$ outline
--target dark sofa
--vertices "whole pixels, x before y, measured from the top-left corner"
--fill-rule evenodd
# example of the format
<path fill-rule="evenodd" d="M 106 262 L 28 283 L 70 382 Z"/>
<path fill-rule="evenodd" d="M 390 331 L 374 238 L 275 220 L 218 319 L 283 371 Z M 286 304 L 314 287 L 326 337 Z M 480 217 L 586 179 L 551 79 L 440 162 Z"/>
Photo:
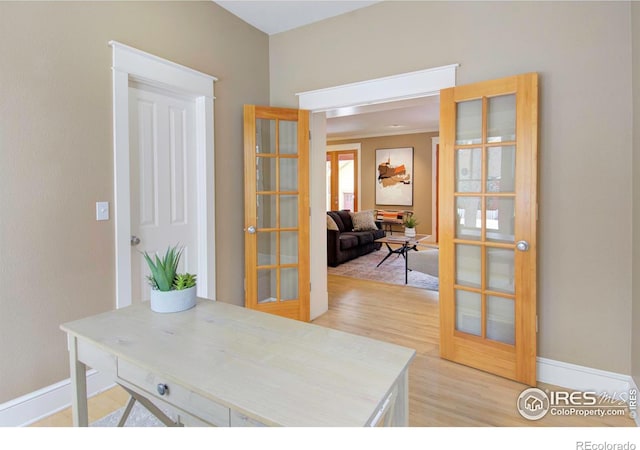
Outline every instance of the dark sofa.
<path fill-rule="evenodd" d="M 327 252 L 328 266 L 335 267 L 340 264 L 376 250 L 380 250 L 381 244 L 374 241 L 385 236 L 385 232 L 381 228 L 381 224 L 376 221 L 377 229 L 373 230 L 359 231 L 355 231 L 349 211 L 328 211 L 327 213 L 334 221 L 338 227 L 338 231 L 327 229 Z"/>

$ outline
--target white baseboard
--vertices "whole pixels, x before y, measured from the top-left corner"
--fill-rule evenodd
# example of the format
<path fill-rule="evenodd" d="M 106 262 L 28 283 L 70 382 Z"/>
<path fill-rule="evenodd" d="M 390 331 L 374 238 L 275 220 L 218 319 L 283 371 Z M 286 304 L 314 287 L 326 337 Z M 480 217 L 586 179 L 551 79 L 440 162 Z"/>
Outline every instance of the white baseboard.
<path fill-rule="evenodd" d="M 67 379 L 7 402 L 0 405 L 0 427 L 8 427 L 27 426 L 41 419 L 70 406 L 71 402 L 71 391 L 70 380 Z M 87 372 L 87 391 L 89 398 L 114 386 L 113 379 L 92 369 Z"/>
<path fill-rule="evenodd" d="M 633 381 L 631 376 L 564 362 L 538 357 L 537 360 L 537 380 L 541 382 L 551 384 L 565 388 L 583 391 L 595 391 L 599 393 L 606 393 L 610 395 L 624 393 L 628 393 Z"/>

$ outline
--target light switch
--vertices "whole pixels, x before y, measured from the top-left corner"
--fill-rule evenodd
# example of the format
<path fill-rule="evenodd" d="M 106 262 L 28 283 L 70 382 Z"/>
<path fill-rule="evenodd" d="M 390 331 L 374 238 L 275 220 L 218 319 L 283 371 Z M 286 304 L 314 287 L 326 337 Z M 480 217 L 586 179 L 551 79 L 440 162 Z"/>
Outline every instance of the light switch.
<path fill-rule="evenodd" d="M 109 220 L 109 203 L 107 202 L 96 202 L 96 220 L 100 221 Z"/>

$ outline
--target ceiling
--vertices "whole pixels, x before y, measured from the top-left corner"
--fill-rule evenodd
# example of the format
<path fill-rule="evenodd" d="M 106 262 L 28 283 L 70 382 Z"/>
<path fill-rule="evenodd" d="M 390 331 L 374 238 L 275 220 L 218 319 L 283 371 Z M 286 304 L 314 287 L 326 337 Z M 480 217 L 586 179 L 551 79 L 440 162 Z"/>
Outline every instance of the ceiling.
<path fill-rule="evenodd" d="M 286 31 L 372 5 L 381 1 L 320 1 L 310 0 L 288 1 L 251 1 L 247 0 L 213 1 L 219 5 L 256 28 L 270 35 Z"/>
<path fill-rule="evenodd" d="M 327 139 L 333 140 L 416 133 L 421 132 L 437 131 L 439 123 L 439 96 L 422 98 L 353 108 L 345 108 L 327 113 Z M 372 5 L 381 1 L 320 1 L 310 0 L 288 1 L 252 1 L 248 0 L 222 1 L 214 1 L 219 5 L 251 25 L 269 35 L 283 32 Z"/>

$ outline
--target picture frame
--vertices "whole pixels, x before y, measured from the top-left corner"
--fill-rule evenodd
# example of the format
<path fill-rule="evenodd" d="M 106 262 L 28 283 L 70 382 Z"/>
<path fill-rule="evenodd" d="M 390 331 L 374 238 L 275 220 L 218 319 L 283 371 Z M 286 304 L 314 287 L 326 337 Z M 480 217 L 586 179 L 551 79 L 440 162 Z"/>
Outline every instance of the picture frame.
<path fill-rule="evenodd" d="M 403 147 L 401 148 L 384 148 L 376 149 L 375 172 L 375 201 L 376 205 L 413 206 L 413 193 L 414 175 L 413 171 L 414 147 Z"/>

